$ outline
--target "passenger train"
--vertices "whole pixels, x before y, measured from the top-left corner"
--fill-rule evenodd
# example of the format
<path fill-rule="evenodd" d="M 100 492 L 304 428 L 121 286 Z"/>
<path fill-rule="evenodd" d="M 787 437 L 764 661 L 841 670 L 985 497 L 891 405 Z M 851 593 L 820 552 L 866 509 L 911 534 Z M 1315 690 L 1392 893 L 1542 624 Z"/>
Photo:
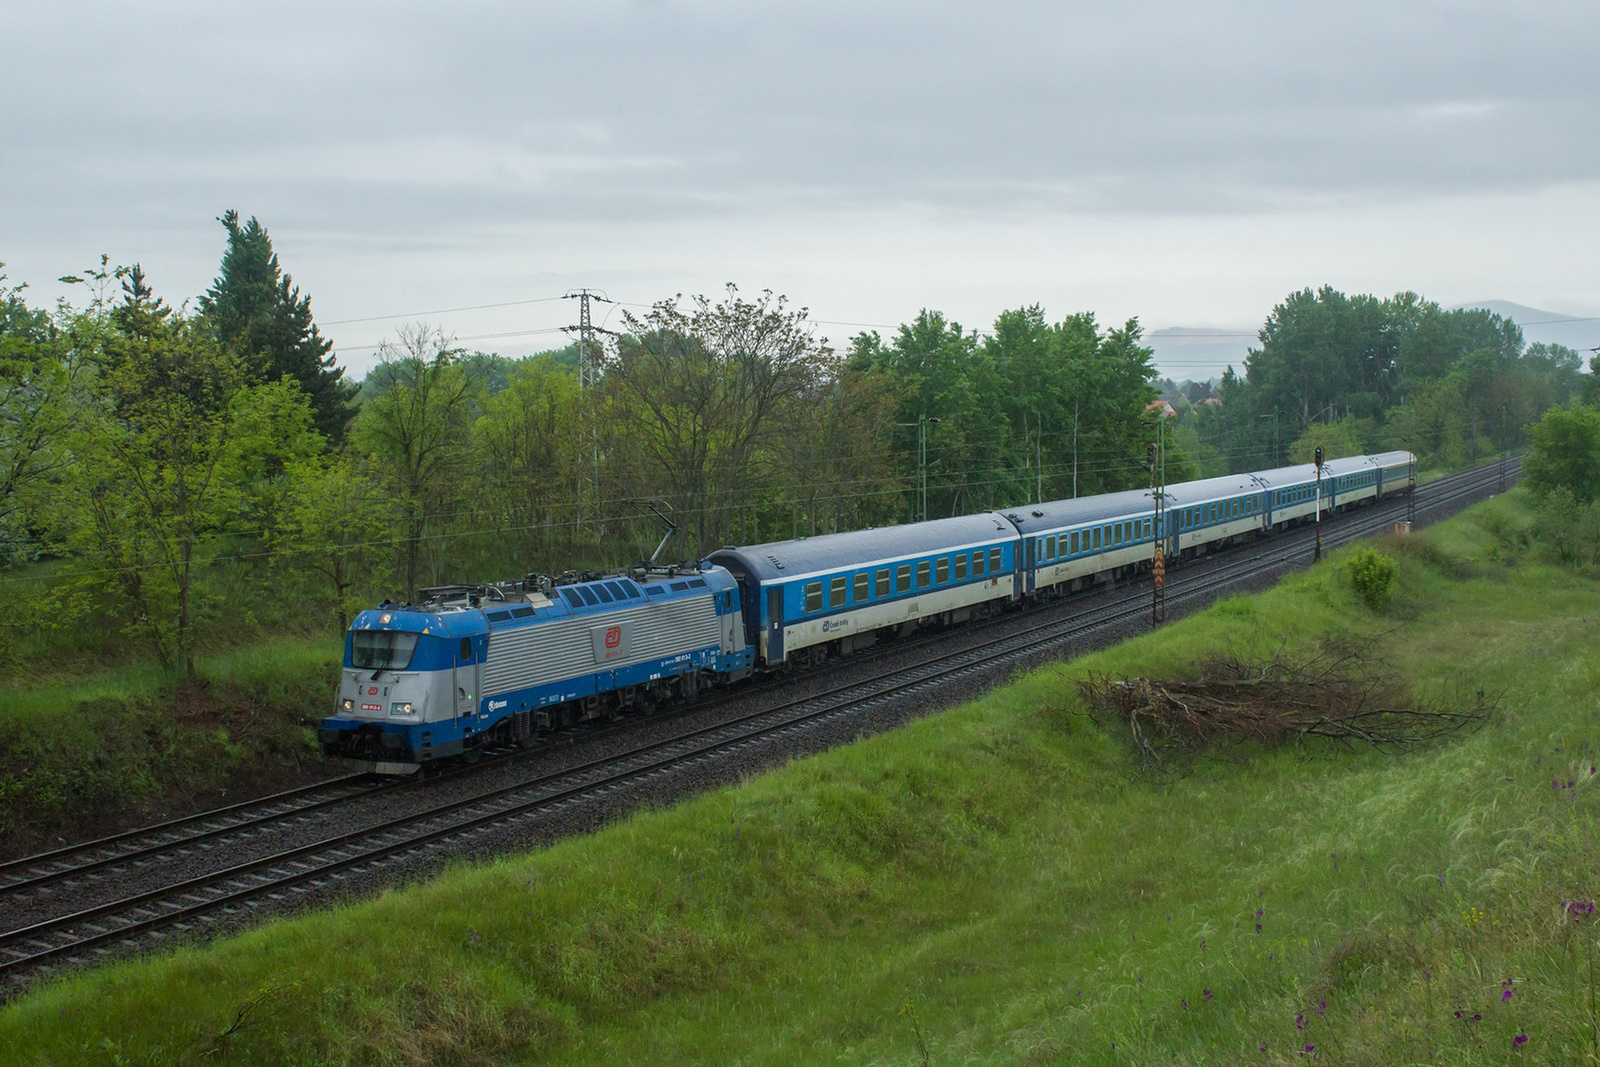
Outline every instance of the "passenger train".
<path fill-rule="evenodd" d="M 356 770 L 411 774 L 433 762 L 503 742 L 535 743 L 541 735 L 587 720 L 650 711 L 666 700 L 691 700 L 707 685 L 725 685 L 759 673 L 813 665 L 925 627 L 989 616 L 1028 600 L 1063 594 L 1149 568 L 1157 538 L 1168 560 L 1186 558 L 1348 507 L 1415 490 L 1416 457 L 1407 451 L 1332 460 L 1323 464 L 1319 497 L 1316 466 L 1307 464 L 1168 485 L 1159 512 L 1151 489 L 1040 503 L 1016 509 L 714 551 L 697 564 L 664 568 L 641 566 L 626 573 L 562 582 L 535 574 L 519 581 L 424 590 L 421 605 L 383 606 L 358 613 L 347 634 L 338 710 L 320 724 L 323 750 Z"/>

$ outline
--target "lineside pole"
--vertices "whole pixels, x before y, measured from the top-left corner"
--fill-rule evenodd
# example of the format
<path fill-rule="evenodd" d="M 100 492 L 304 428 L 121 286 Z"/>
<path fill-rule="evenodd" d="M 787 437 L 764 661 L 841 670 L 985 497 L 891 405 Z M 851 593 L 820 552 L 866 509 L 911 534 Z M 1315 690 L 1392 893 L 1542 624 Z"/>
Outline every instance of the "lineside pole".
<path fill-rule="evenodd" d="M 1165 608 L 1164 509 L 1164 466 L 1160 461 L 1160 449 L 1153 443 L 1147 446 L 1147 455 L 1153 500 L 1152 555 L 1152 628 L 1156 627 L 1165 619 Z"/>
<path fill-rule="evenodd" d="M 1321 492 L 1323 461 L 1323 450 L 1319 445 L 1315 450 L 1314 459 L 1316 470 L 1316 505 L 1314 562 L 1320 561 L 1322 557 L 1321 516 L 1322 512 L 1321 503 Z"/>

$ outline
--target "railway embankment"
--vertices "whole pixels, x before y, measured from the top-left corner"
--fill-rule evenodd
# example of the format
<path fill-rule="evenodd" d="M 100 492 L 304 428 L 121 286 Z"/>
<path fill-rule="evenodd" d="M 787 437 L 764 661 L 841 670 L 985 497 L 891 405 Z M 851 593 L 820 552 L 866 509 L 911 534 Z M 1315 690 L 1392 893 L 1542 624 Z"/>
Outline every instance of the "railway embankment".
<path fill-rule="evenodd" d="M 122 670 L 77 684 L 0 687 L 0 727 L 7 741 L 0 748 L 0 861 L 275 791 L 330 775 L 316 742 L 314 712 L 329 706 L 338 672 L 337 648 L 331 642 L 282 641 L 214 657 L 200 678 L 179 682 Z"/>
<path fill-rule="evenodd" d="M 1260 595 L 1236 598 L 1090 657 L 1037 670 L 971 704 L 529 855 L 468 867 L 365 903 L 264 926 L 234 939 L 45 982 L 0 1011 L 0 1046 L 20 1062 L 815 1062 L 1453 1062 L 1584 1062 L 1600 1040 L 1596 969 L 1600 892 L 1600 719 L 1600 581 L 1549 562 L 1522 494 L 1513 492 L 1419 535 L 1378 544 L 1398 565 L 1390 595 L 1375 608 L 1353 587 L 1344 552 Z M 1424 745 L 1376 748 L 1329 739 L 1275 745 L 1224 740 L 1176 773 L 1153 774 L 1120 731 L 1096 725 L 1076 683 L 1087 675 L 1186 678 L 1215 656 L 1289 656 L 1332 644 L 1376 646 L 1412 693 L 1437 700 L 1493 698 L 1490 722 Z"/>

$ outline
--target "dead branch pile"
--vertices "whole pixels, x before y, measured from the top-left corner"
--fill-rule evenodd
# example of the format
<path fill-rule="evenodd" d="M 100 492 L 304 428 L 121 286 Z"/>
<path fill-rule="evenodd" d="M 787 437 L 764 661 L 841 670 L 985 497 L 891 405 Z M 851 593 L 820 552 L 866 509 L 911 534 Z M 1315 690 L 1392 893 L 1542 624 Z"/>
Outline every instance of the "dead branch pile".
<path fill-rule="evenodd" d="M 1281 648 L 1267 660 L 1220 656 L 1204 663 L 1198 680 L 1168 680 L 1091 675 L 1077 683 L 1097 722 L 1122 725 L 1147 766 L 1159 766 L 1165 757 L 1213 748 L 1220 742 L 1256 740 L 1273 747 L 1314 736 L 1387 747 L 1410 747 L 1486 723 L 1494 708 L 1481 689 L 1464 700 L 1453 696 L 1422 700 L 1412 698 L 1394 671 L 1375 653 L 1378 639 L 1360 645 L 1330 645 L 1315 653 L 1296 658 Z"/>

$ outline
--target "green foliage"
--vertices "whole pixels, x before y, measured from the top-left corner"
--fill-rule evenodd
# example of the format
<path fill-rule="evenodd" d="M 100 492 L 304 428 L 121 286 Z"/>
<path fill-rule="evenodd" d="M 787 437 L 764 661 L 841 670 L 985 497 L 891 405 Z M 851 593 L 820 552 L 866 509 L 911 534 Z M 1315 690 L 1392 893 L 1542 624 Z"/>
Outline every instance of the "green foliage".
<path fill-rule="evenodd" d="M 1363 454 L 1367 451 L 1362 440 L 1363 426 L 1370 428 L 1371 420 L 1337 419 L 1329 423 L 1314 423 L 1299 436 L 1289 450 L 1289 458 L 1292 463 L 1308 463 L 1313 461 L 1315 447 L 1323 447 L 1325 461 Z"/>
<path fill-rule="evenodd" d="M 231 676 L 139 684 L 131 679 L 113 679 L 86 697 L 55 689 L 0 693 L 0 723 L 8 740 L 0 749 L 0 833 L 6 857 L 26 854 L 66 837 L 88 837 L 152 820 L 174 808 L 212 802 L 227 788 L 252 789 L 298 779 L 304 768 L 320 763 L 314 739 L 302 729 L 331 698 L 338 670 L 331 649 L 325 646 L 306 656 L 298 648 L 262 649 Z"/>
<path fill-rule="evenodd" d="M 1572 350 L 1539 344 L 1525 348 L 1517 324 L 1482 309 L 1446 310 L 1407 291 L 1384 301 L 1369 295 L 1350 296 L 1327 287 L 1293 293 L 1274 309 L 1260 332 L 1261 345 L 1247 356 L 1244 375 L 1226 374 L 1219 391 L 1222 404 L 1200 409 L 1191 416 L 1203 441 L 1225 456 L 1234 472 L 1277 463 L 1283 454 L 1282 444 L 1309 432 L 1332 413 L 1354 421 L 1367 450 L 1407 449 L 1446 469 L 1518 446 L 1522 426 L 1553 404 L 1566 402 L 1583 389 L 1581 366 Z"/>
<path fill-rule="evenodd" d="M 1559 565 L 1578 568 L 1600 567 L 1600 501 L 1580 502 L 1566 486 L 1558 485 L 1546 491 L 1538 498 L 1531 533 L 1545 558 Z"/>
<path fill-rule="evenodd" d="M 399 526 L 399 567 L 408 597 L 414 597 L 419 586 L 419 563 L 425 542 L 436 549 L 443 543 L 442 522 L 466 497 L 465 473 L 470 465 L 470 433 L 480 385 L 460 362 L 458 353 L 440 331 L 409 327 L 402 330 L 397 344 L 386 343 L 379 353 L 388 385 L 365 403 L 352 430 L 352 441 L 394 504 Z"/>
<path fill-rule="evenodd" d="M 1580 404 L 1553 408 L 1531 427 L 1529 450 L 1523 461 L 1526 483 L 1535 494 L 1544 494 L 1564 488 L 1578 503 L 1589 504 L 1600 494 L 1600 410 Z"/>
<path fill-rule="evenodd" d="M 218 276 L 199 302 L 200 313 L 222 344 L 243 356 L 253 379 L 272 383 L 286 376 L 293 378 L 311 402 L 317 430 L 332 441 L 341 440 L 353 412 L 351 404 L 357 388 L 345 382 L 333 355 L 331 342 L 322 337 L 312 318 L 309 296 L 304 296 L 283 271 L 265 228 L 254 217 L 242 225 L 235 210 L 228 209 L 220 219 L 229 236 Z"/>
<path fill-rule="evenodd" d="M 1155 415 L 1147 410 L 1155 395 L 1149 349 L 1138 344 L 1143 333 L 1136 319 L 1102 333 L 1092 314 L 1077 314 L 1051 325 L 1038 305 L 1003 312 L 983 340 L 934 311 L 924 310 L 887 345 L 877 333 L 860 334 L 852 343 L 849 366 L 883 373 L 900 400 L 893 446 L 902 454 L 917 457 L 922 416 L 928 416 L 929 517 L 949 515 L 1032 501 L 1041 495 L 1047 500 L 1145 485 L 1144 446 L 1157 438 Z M 1177 481 L 1189 467 L 1181 450 L 1170 449 L 1167 477 Z"/>
<path fill-rule="evenodd" d="M 1375 610 L 1384 606 L 1392 595 L 1392 587 L 1398 572 L 1398 567 L 1394 559 L 1369 547 L 1363 547 L 1356 550 L 1345 563 L 1345 569 L 1352 586 L 1362 601 Z"/>

